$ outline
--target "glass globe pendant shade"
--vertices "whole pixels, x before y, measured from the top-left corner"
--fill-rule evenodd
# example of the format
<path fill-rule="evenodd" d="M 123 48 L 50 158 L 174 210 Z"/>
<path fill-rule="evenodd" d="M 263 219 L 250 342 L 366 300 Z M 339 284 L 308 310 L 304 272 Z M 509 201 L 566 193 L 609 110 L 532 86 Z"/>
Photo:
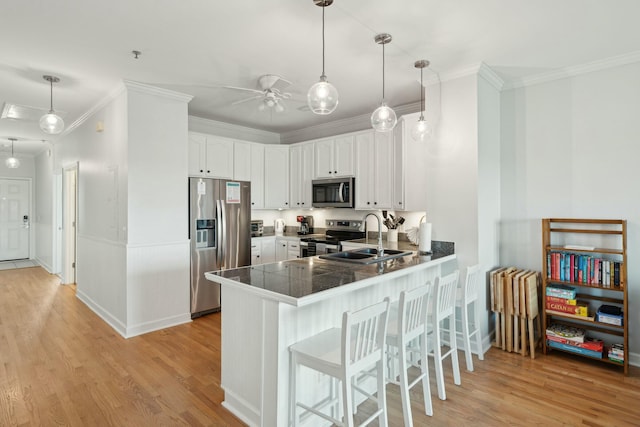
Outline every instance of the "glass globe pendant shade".
<path fill-rule="evenodd" d="M 20 165 L 20 160 L 12 156 L 6 159 L 5 162 L 6 167 L 12 169 L 18 168 Z"/>
<path fill-rule="evenodd" d="M 388 132 L 392 130 L 395 126 L 397 122 L 397 117 L 393 109 L 389 107 L 383 102 L 371 115 L 371 123 L 374 130 L 378 132 Z"/>
<path fill-rule="evenodd" d="M 335 87 L 327 81 L 326 76 L 322 75 L 320 81 L 314 84 L 309 90 L 307 96 L 308 105 L 312 112 L 319 115 L 327 115 L 332 113 L 337 107 L 339 99 L 338 98 L 338 93 Z"/>
<path fill-rule="evenodd" d="M 424 119 L 424 117 L 420 117 L 416 124 L 412 127 L 411 134 L 414 140 L 419 142 L 423 142 L 429 137 L 431 132 L 431 128 L 428 123 Z"/>
<path fill-rule="evenodd" d="M 48 134 L 58 134 L 62 132 L 64 128 L 64 123 L 63 119 L 55 113 L 52 109 L 49 113 L 42 116 L 39 123 L 42 131 Z"/>

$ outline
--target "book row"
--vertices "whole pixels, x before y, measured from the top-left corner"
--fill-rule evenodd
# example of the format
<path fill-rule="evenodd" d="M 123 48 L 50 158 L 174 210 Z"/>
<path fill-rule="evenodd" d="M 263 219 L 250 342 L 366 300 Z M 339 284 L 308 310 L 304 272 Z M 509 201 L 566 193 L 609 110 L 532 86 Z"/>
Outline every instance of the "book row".
<path fill-rule="evenodd" d="M 550 251 L 547 255 L 547 278 L 554 280 L 582 283 L 593 285 L 600 285 L 604 287 L 620 287 L 624 285 L 619 278 L 623 277 L 620 270 L 624 267 L 621 262 L 597 257 L 566 252 Z"/>

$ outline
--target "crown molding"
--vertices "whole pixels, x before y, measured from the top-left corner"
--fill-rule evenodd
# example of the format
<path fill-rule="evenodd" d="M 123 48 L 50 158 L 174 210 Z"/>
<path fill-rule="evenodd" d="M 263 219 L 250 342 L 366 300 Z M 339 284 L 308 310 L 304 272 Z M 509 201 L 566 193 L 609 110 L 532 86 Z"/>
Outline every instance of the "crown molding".
<path fill-rule="evenodd" d="M 281 138 L 280 134 L 220 121 L 188 115 L 188 127 L 190 131 L 207 133 L 230 138 L 240 139 L 248 141 L 270 144 L 276 144 L 281 143 Z"/>
<path fill-rule="evenodd" d="M 96 104 L 84 113 L 73 122 L 61 133 L 60 137 L 65 136 L 70 133 L 81 125 L 92 116 L 112 102 L 126 90 L 126 87 L 122 84 L 118 84 L 118 86 Z"/>
<path fill-rule="evenodd" d="M 180 101 L 190 102 L 193 96 L 185 94 L 175 91 L 157 87 L 142 83 L 134 81 L 128 80 L 123 80 L 123 83 L 127 90 L 137 91 L 136 92 L 158 96 Z"/>
<path fill-rule="evenodd" d="M 629 53 L 599 60 L 580 65 L 567 67 L 524 78 L 512 80 L 505 85 L 505 90 L 520 88 L 576 76 L 602 70 L 623 66 L 640 62 L 640 51 L 637 51 Z"/>
<path fill-rule="evenodd" d="M 369 113 L 349 118 L 341 119 L 280 134 L 280 139 L 282 144 L 289 144 L 301 142 L 369 129 L 371 126 L 370 118 L 372 114 Z M 393 107 L 398 118 L 404 115 L 420 111 L 420 102 L 416 102 Z"/>

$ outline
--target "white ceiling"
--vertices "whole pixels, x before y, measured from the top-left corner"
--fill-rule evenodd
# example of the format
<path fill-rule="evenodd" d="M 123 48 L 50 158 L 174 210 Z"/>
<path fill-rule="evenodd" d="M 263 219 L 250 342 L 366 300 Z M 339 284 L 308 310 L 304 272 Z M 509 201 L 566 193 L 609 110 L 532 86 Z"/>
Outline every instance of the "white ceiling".
<path fill-rule="evenodd" d="M 419 101 L 419 71 L 412 66 L 418 58 L 432 61 L 424 76 L 452 74 L 484 62 L 507 82 L 640 51 L 640 0 L 482 0 L 336 0 L 326 11 L 326 74 L 341 94 L 338 109 L 330 116 L 316 116 L 304 109 L 307 90 L 321 75 L 321 8 L 314 5 L 313 0 L 244 1 L 198 0 L 22 0 L 1 2 L 0 19 L 0 106 L 6 102 L 48 110 L 50 88 L 41 75 L 50 74 L 61 77 L 53 92 L 54 109 L 62 113 L 68 126 L 115 89 L 122 79 L 138 81 L 193 95 L 188 111 L 192 115 L 280 133 L 369 113 L 380 103 L 382 88 L 382 48 L 372 40 L 378 32 L 391 33 L 393 40 L 386 48 L 386 100 L 393 107 Z M 256 87 L 259 75 L 278 74 L 294 83 L 288 89 L 298 101 L 286 103 L 286 112 L 259 111 L 255 102 L 234 105 L 230 103 L 246 98 L 248 93 L 217 87 L 222 85 Z M 37 141 L 51 138 L 40 131 L 36 120 L 4 120 L 0 120 L 0 149 L 6 137 L 17 137 L 16 152 L 34 152 L 47 145 Z M 134 60 L 131 50 L 142 50 L 141 58 Z"/>

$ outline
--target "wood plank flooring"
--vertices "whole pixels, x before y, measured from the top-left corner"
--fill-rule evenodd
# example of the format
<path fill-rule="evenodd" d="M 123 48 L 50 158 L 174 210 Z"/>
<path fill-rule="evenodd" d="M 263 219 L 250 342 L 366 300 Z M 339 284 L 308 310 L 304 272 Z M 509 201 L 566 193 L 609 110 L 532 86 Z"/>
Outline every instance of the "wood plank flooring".
<path fill-rule="evenodd" d="M 0 426 L 62 425 L 73 426 L 237 426 L 244 425 L 222 406 L 223 392 L 220 387 L 220 314 L 206 316 L 191 323 L 125 340 L 76 298 L 74 286 L 59 286 L 57 278 L 37 268 L 0 271 Z M 424 415 L 420 388 L 415 388 L 411 394 L 415 425 L 458 426 L 527 426 L 531 425 L 640 426 L 640 369 L 632 367 L 630 376 L 624 377 L 617 367 L 593 363 L 584 359 L 556 353 L 533 360 L 491 348 L 482 362 L 474 358 L 475 372 L 467 372 L 460 353 L 462 386 L 453 386 L 450 365 L 447 371 L 447 401 L 437 399 L 433 366 L 430 370 L 434 411 L 434 417 Z M 390 426 L 403 426 L 402 411 L 397 386 L 389 385 L 387 389 Z M 366 403 L 360 406 L 358 416 L 363 419 L 372 407 Z"/>

